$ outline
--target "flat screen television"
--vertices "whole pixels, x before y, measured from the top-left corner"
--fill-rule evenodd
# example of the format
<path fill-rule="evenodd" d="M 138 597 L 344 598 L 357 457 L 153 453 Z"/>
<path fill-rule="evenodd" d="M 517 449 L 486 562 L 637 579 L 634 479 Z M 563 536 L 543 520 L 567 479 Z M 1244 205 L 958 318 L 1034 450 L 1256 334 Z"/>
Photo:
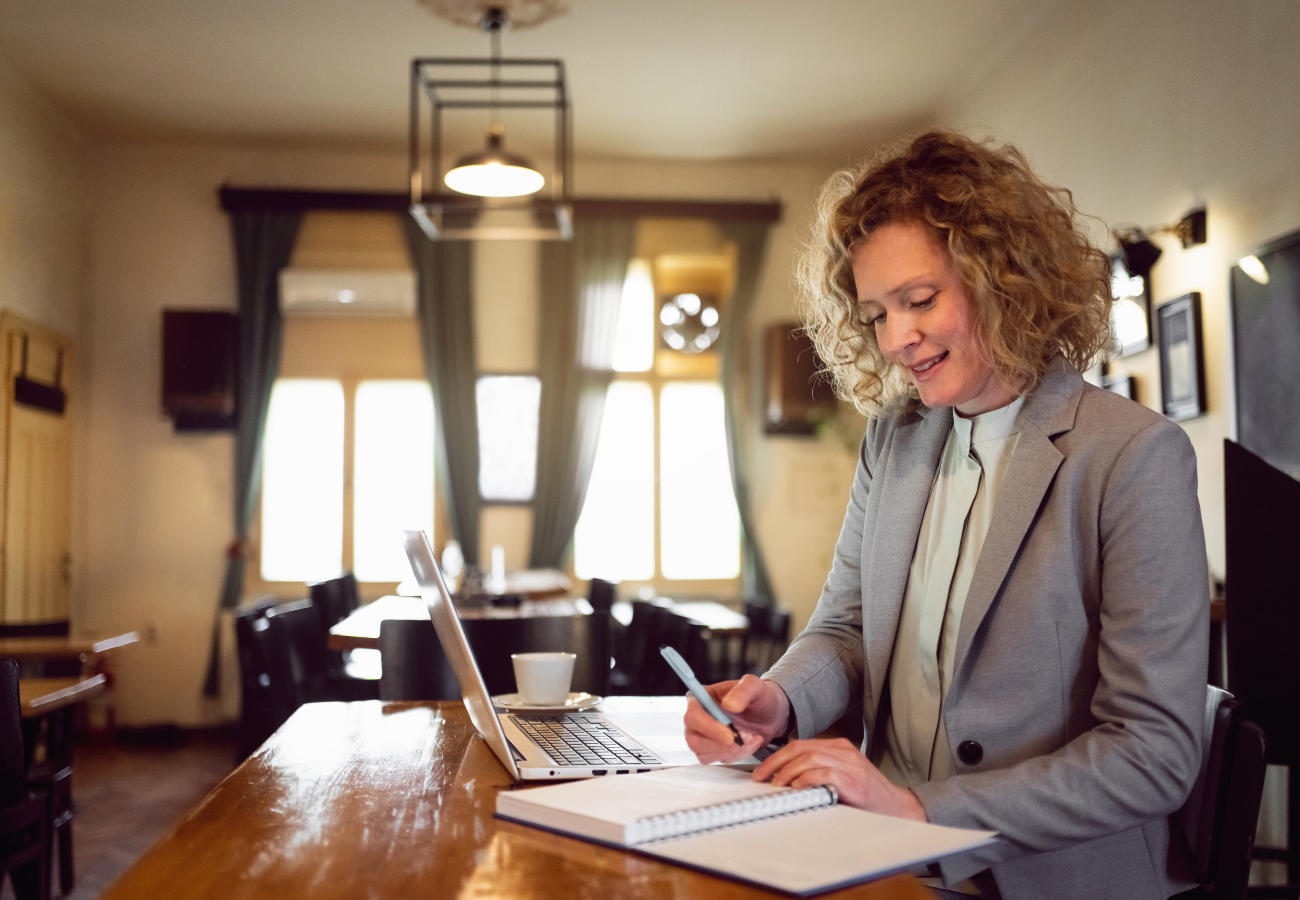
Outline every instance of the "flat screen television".
<path fill-rule="evenodd" d="M 1234 338 L 1234 362 L 1238 440 L 1243 446 L 1293 478 L 1300 479 L 1300 230 L 1273 242 L 1232 268 L 1230 285 Z"/>

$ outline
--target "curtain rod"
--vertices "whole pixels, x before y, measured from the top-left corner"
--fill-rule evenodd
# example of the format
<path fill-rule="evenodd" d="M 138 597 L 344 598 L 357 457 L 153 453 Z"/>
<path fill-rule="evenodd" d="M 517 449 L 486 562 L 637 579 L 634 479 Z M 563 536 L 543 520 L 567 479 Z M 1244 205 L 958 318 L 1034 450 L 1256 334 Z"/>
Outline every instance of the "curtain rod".
<path fill-rule="evenodd" d="M 601 198 L 575 198 L 570 201 L 576 216 L 696 218 L 725 222 L 773 223 L 780 219 L 782 210 L 781 202 L 731 202 L 727 201 Z M 253 210 L 286 211 L 294 210 L 379 211 L 405 212 L 410 206 L 410 196 L 401 193 L 222 187 L 218 191 L 221 209 L 228 212 Z M 464 202 L 466 198 L 461 195 L 434 195 L 427 202 Z M 537 204 L 549 208 L 549 201 Z"/>

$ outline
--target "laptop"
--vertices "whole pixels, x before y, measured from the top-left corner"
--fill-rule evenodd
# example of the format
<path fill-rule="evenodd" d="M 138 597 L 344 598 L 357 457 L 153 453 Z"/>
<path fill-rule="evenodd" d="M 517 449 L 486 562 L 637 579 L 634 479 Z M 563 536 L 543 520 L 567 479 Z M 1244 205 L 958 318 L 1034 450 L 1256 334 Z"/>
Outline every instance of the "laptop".
<path fill-rule="evenodd" d="M 577 712 L 554 715 L 523 715 L 496 711 L 463 630 L 426 532 L 404 531 L 406 552 L 439 640 L 459 682 L 463 701 L 477 731 L 516 781 L 566 779 L 643 772 L 674 766 L 698 764 L 698 760 L 685 744 L 683 718 L 684 698 L 626 698 L 631 704 L 614 703 L 626 709 L 620 713 Z"/>

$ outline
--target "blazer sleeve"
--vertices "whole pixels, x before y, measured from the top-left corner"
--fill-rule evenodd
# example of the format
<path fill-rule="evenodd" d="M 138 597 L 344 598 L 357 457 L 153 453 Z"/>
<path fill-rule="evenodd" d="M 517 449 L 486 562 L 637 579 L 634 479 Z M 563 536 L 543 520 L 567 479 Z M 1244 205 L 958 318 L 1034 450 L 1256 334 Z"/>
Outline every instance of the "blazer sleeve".
<path fill-rule="evenodd" d="M 1097 669 L 1099 676 L 1089 707 L 1096 724 L 1050 754 L 1033 757 L 1005 768 L 957 775 L 913 788 L 933 823 L 999 831 L 1010 842 L 964 859 L 959 868 L 966 873 L 1032 852 L 1051 851 L 1128 829 L 1170 814 L 1182 805 L 1198 772 L 1208 645 L 1208 580 L 1193 449 L 1183 430 L 1162 419 L 1139 431 L 1126 443 L 1103 484 L 1097 516 L 1101 572 Z"/>
<path fill-rule="evenodd" d="M 873 417 L 861 445 L 849 501 L 829 573 L 811 620 L 785 653 L 763 677 L 778 683 L 789 699 L 799 739 L 810 738 L 829 727 L 849 709 L 860 704 L 865 666 L 862 628 L 861 583 L 864 523 L 868 498 L 878 456 L 877 445 L 885 428 Z"/>

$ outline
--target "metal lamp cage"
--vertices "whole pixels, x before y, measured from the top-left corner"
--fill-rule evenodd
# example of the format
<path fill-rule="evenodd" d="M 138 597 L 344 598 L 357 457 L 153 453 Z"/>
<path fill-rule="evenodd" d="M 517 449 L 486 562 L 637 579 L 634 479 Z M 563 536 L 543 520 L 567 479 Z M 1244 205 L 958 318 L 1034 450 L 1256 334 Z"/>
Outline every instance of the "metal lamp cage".
<path fill-rule="evenodd" d="M 567 90 L 562 59 L 492 58 L 415 58 L 411 63 L 409 161 L 411 201 L 410 212 L 430 239 L 572 240 L 573 230 L 569 186 L 572 179 L 571 128 Z M 443 111 L 449 109 L 555 109 L 555 147 L 550 200 L 537 198 L 496 200 L 426 191 L 427 184 L 439 191 L 445 172 L 443 165 Z M 460 218 L 474 219 L 486 210 L 530 210 L 538 221 L 537 227 L 494 227 L 475 224 L 463 227 Z M 491 74 L 486 78 L 451 77 L 448 70 L 487 67 Z M 431 111 L 426 160 L 421 96 L 426 97 Z M 526 77 L 503 78 L 501 68 L 512 68 Z M 527 77 L 529 69 L 546 71 L 546 77 Z M 444 213 L 454 213 L 454 218 L 444 226 Z M 426 170 L 432 177 L 425 182 Z"/>

